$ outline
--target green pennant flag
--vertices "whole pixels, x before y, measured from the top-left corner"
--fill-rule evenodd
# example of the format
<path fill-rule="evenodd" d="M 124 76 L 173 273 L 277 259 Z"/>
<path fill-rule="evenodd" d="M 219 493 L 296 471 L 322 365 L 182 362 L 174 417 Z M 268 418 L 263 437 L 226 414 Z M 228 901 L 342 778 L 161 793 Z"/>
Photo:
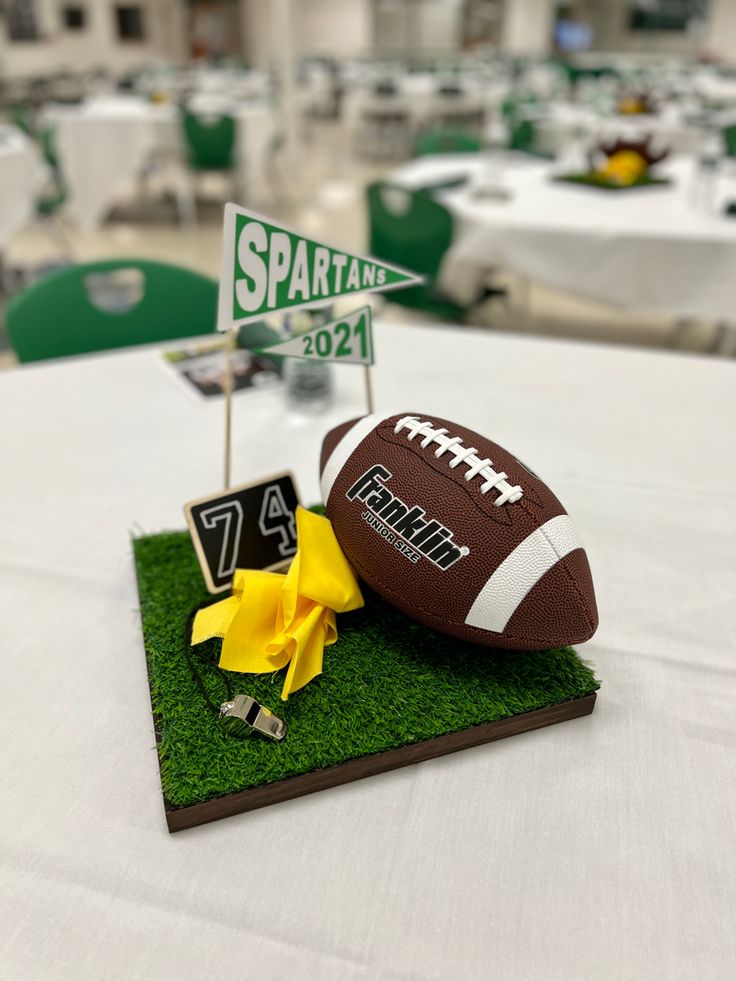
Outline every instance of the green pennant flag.
<path fill-rule="evenodd" d="M 371 310 L 370 306 L 364 306 L 339 319 L 321 325 L 280 343 L 266 347 L 257 348 L 256 353 L 285 356 L 323 361 L 369 365 L 374 364 Z"/>
<path fill-rule="evenodd" d="M 218 330 L 226 330 L 276 311 L 318 306 L 344 295 L 389 290 L 422 283 L 422 277 L 402 268 L 380 261 L 347 253 L 302 236 L 259 215 L 230 203 L 225 206 L 223 236 L 223 253 L 218 305 Z"/>

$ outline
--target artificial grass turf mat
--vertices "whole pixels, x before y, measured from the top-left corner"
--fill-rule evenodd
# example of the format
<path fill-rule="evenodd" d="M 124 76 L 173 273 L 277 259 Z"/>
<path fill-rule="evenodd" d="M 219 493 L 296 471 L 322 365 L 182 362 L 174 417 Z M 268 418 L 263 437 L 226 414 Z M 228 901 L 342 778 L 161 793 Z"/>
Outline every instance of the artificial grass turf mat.
<path fill-rule="evenodd" d="M 203 698 L 187 657 L 186 627 L 192 610 L 205 602 L 218 600 L 207 593 L 188 532 L 171 532 L 134 539 L 143 631 L 158 735 L 163 795 L 174 806 L 189 805 L 463 729 L 563 702 L 590 693 L 599 687 L 591 671 L 570 647 L 538 653 L 498 652 L 456 641 L 411 621 L 365 588 L 366 608 L 338 617 L 339 642 L 324 651 L 324 674 L 282 703 L 280 695 L 285 670 L 269 675 L 246 675 L 229 672 L 234 692 L 251 694 L 288 723 L 288 733 L 279 744 L 256 736 L 242 741 L 227 735 Z M 218 704 L 228 697 L 223 679 L 216 669 L 221 641 L 213 639 L 191 649 L 212 702 Z"/>

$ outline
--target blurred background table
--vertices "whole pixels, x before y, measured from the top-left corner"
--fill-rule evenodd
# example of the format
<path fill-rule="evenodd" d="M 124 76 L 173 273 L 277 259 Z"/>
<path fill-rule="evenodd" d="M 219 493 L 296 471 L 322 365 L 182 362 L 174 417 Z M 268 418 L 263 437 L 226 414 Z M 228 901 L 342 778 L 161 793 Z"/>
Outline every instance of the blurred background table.
<path fill-rule="evenodd" d="M 80 105 L 47 107 L 43 115 L 44 124 L 52 128 L 56 148 L 69 193 L 67 214 L 81 230 L 90 231 L 99 227 L 125 187 L 138 176 L 156 154 L 159 161 L 176 162 L 185 168 L 187 151 L 182 133 L 181 108 L 169 102 L 155 103 L 136 95 L 115 94 L 93 98 Z M 238 196 L 245 198 L 261 191 L 267 179 L 268 148 L 276 133 L 275 114 L 266 101 L 242 101 L 217 91 L 203 90 L 194 95 L 185 106 L 206 124 L 225 116 L 232 116 L 236 122 L 235 163 Z M 181 181 L 182 169 L 173 179 Z"/>
<path fill-rule="evenodd" d="M 14 126 L 0 126 L 0 255 L 7 243 L 30 222 L 35 211 L 36 202 L 45 175 L 45 171 L 37 149 L 29 138 Z"/>
<path fill-rule="evenodd" d="M 547 285 L 627 309 L 654 310 L 676 318 L 701 317 L 733 324 L 736 308 L 736 281 L 727 271 L 736 267 L 736 220 L 722 213 L 726 202 L 736 198 L 736 181 L 730 174 L 699 176 L 695 158 L 670 159 L 655 169 L 672 184 L 612 191 L 554 181 L 560 167 L 548 161 L 462 155 L 422 157 L 393 171 L 388 183 L 411 190 L 428 189 L 455 216 L 454 242 L 445 256 L 439 279 L 447 293 L 461 302 L 478 291 L 478 281 L 488 266 L 505 266 Z M 509 197 L 495 200 L 487 193 L 489 181 L 506 189 Z"/>
<path fill-rule="evenodd" d="M 462 78 L 426 73 L 414 73 L 375 79 L 366 85 L 353 87 L 346 97 L 343 111 L 346 125 L 349 130 L 358 130 L 364 123 L 365 117 L 383 113 L 403 114 L 410 132 L 415 132 L 423 126 L 448 124 L 454 120 L 477 116 L 484 117 L 486 112 L 498 105 L 506 86 L 495 87 L 475 78 Z"/>
<path fill-rule="evenodd" d="M 706 137 L 701 126 L 695 125 L 688 117 L 681 106 L 670 105 L 657 112 L 627 116 L 607 110 L 603 112 L 593 106 L 576 104 L 561 100 L 557 100 L 541 107 L 536 113 L 529 111 L 528 116 L 533 122 L 536 140 L 535 147 L 539 152 L 553 156 L 560 155 L 575 138 L 589 144 L 601 139 L 617 138 L 638 139 L 651 137 L 655 145 L 677 154 L 699 152 Z"/>
<path fill-rule="evenodd" d="M 182 502 L 216 489 L 221 469 L 222 403 L 196 404 L 162 368 L 151 348 L 61 362 L 0 374 L 0 424 L 6 461 L 1 518 L 0 596 L 4 659 L 2 710 L 3 807 L 0 812 L 2 963 L 7 977 L 101 977 L 116 963 L 128 978 L 230 977 L 233 951 L 264 977 L 365 978 L 487 978 L 519 979 L 671 978 L 729 979 L 736 952 L 731 915 L 736 897 L 731 849 L 736 806 L 733 657 L 736 526 L 735 464 L 717 421 L 734 419 L 736 396 L 730 363 L 711 359 L 381 323 L 377 325 L 376 401 L 380 412 L 428 409 L 488 434 L 516 451 L 562 496 L 588 549 L 599 598 L 601 629 L 582 651 L 604 683 L 593 716 L 168 837 L 162 810 L 129 535 L 183 527 Z M 234 481 L 243 483 L 288 467 L 295 473 L 304 501 L 316 501 L 319 446 L 325 430 L 364 410 L 354 368 L 339 371 L 337 399 L 329 413 L 306 420 L 287 416 L 280 391 L 235 400 Z"/>

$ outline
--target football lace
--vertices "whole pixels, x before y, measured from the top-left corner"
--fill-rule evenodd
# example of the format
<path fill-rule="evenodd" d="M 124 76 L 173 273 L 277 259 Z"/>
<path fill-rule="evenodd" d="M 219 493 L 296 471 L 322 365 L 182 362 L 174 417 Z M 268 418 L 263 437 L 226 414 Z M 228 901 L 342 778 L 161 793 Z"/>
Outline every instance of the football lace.
<path fill-rule="evenodd" d="M 422 437 L 420 444 L 423 449 L 435 442 L 439 446 L 434 452 L 435 458 L 440 458 L 449 451 L 453 456 L 448 466 L 453 469 L 464 463 L 468 468 L 464 475 L 465 480 L 469 481 L 476 477 L 484 478 L 480 488 L 480 493 L 485 494 L 494 489 L 500 493 L 495 502 L 495 506 L 501 506 L 507 503 L 515 503 L 523 497 L 522 487 L 512 485 L 508 482 L 506 473 L 493 470 L 492 459 L 479 457 L 477 448 L 463 446 L 462 437 L 450 437 L 446 428 L 434 428 L 430 421 L 422 421 L 416 416 L 407 416 L 400 419 L 394 428 L 396 434 L 408 429 L 406 436 L 411 441 L 418 436 Z"/>

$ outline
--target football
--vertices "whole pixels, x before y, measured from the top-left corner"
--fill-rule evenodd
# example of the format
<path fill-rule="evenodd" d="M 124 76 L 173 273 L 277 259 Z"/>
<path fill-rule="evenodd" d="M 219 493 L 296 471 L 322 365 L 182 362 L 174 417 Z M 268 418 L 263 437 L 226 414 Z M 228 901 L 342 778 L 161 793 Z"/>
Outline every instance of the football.
<path fill-rule="evenodd" d="M 465 427 L 433 416 L 415 413 L 386 416 L 370 415 L 348 421 L 330 431 L 324 439 L 320 463 L 321 489 L 327 514 L 344 553 L 358 575 L 382 597 L 416 621 L 462 640 L 495 648 L 539 650 L 583 642 L 595 633 L 598 617 L 589 563 L 568 514 L 547 486 L 508 451 Z"/>

